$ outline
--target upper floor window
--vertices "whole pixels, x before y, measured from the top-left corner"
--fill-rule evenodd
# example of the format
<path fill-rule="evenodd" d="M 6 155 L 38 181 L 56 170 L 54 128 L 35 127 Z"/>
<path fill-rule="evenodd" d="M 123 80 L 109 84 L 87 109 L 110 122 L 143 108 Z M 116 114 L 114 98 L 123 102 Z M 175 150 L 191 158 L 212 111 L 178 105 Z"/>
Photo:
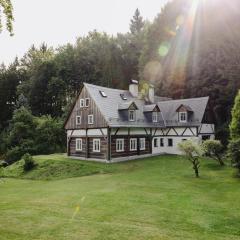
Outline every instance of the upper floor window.
<path fill-rule="evenodd" d="M 129 121 L 135 121 L 136 119 L 136 114 L 135 110 L 129 110 Z"/>
<path fill-rule="evenodd" d="M 89 107 L 90 101 L 89 97 L 88 99 L 87 97 L 85 100 L 85 107 Z"/>
<path fill-rule="evenodd" d="M 82 151 L 82 140 L 83 139 L 80 138 L 76 139 L 76 151 Z"/>
<path fill-rule="evenodd" d="M 154 123 L 158 122 L 158 112 L 152 112 L 152 122 L 156 122 Z"/>
<path fill-rule="evenodd" d="M 76 116 L 76 125 L 80 125 L 81 123 L 81 116 Z"/>
<path fill-rule="evenodd" d="M 84 99 L 80 99 L 80 108 L 83 108 L 85 105 L 85 100 Z"/>
<path fill-rule="evenodd" d="M 100 139 L 93 139 L 93 152 L 100 152 Z"/>
<path fill-rule="evenodd" d="M 88 124 L 93 124 L 94 122 L 94 118 L 92 114 L 90 115 L 88 115 Z"/>
<path fill-rule="evenodd" d="M 124 139 L 117 139 L 116 142 L 116 152 L 123 152 L 124 150 Z"/>
<path fill-rule="evenodd" d="M 187 112 L 179 112 L 179 121 L 182 122 L 187 122 Z"/>
<path fill-rule="evenodd" d="M 146 145 L 145 138 L 140 138 L 140 150 L 145 150 L 146 149 Z"/>

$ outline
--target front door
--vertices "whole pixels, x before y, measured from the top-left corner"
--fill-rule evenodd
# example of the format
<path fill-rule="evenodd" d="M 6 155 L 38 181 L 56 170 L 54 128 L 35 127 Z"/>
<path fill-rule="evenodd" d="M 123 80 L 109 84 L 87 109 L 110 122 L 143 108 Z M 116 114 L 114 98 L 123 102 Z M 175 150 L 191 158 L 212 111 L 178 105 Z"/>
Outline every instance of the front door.
<path fill-rule="evenodd" d="M 160 137 L 154 137 L 152 141 L 152 153 L 155 154 L 160 153 Z"/>

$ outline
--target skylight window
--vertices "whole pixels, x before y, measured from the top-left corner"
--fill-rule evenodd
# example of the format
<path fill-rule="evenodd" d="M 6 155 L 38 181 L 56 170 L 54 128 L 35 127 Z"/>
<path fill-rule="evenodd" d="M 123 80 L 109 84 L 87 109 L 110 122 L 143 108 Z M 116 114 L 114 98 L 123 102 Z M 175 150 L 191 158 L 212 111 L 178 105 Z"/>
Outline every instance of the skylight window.
<path fill-rule="evenodd" d="M 99 93 L 100 93 L 102 97 L 107 97 L 107 96 L 105 92 L 100 90 Z"/>
<path fill-rule="evenodd" d="M 123 100 L 127 100 L 127 98 L 124 94 L 120 94 L 120 96 L 122 99 Z"/>

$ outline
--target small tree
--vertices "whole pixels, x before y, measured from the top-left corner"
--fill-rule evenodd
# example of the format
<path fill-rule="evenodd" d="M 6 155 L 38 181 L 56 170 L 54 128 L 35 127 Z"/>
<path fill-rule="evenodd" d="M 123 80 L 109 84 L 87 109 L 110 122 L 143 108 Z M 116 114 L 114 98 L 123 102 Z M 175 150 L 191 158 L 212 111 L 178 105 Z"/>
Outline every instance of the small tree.
<path fill-rule="evenodd" d="M 192 163 L 195 174 L 195 175 L 198 179 L 199 175 L 199 171 L 200 165 L 199 157 L 201 156 L 201 152 L 199 147 L 194 142 L 190 141 L 185 141 L 183 142 L 178 144 L 178 146 L 181 152 L 186 156 L 188 160 Z"/>
<path fill-rule="evenodd" d="M 24 162 L 24 170 L 27 171 L 31 170 L 35 165 L 35 163 L 32 157 L 29 153 L 25 153 L 27 154 L 24 154 L 23 158 Z"/>
<path fill-rule="evenodd" d="M 238 174 L 240 177 L 240 139 L 236 139 L 238 140 L 231 140 L 231 142 L 230 142 L 228 147 L 229 153 L 230 158 L 231 156 L 232 165 L 237 168 L 239 172 Z"/>
<path fill-rule="evenodd" d="M 219 140 L 206 140 L 208 141 L 204 141 L 202 145 L 202 149 L 204 153 L 204 154 L 218 161 L 221 166 L 223 166 L 225 165 L 222 159 L 223 146 Z"/>

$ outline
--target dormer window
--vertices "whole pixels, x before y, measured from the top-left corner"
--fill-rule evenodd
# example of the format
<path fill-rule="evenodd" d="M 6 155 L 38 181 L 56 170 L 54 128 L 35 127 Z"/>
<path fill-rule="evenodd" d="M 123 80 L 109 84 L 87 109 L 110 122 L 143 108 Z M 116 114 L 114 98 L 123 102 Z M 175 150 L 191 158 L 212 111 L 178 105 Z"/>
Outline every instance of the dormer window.
<path fill-rule="evenodd" d="M 129 121 L 133 121 L 131 122 L 136 121 L 136 111 L 134 110 L 129 110 Z"/>
<path fill-rule="evenodd" d="M 179 121 L 183 123 L 186 123 L 187 121 L 187 112 L 179 112 Z"/>
<path fill-rule="evenodd" d="M 158 112 L 152 112 L 152 122 L 154 123 L 158 122 Z"/>

